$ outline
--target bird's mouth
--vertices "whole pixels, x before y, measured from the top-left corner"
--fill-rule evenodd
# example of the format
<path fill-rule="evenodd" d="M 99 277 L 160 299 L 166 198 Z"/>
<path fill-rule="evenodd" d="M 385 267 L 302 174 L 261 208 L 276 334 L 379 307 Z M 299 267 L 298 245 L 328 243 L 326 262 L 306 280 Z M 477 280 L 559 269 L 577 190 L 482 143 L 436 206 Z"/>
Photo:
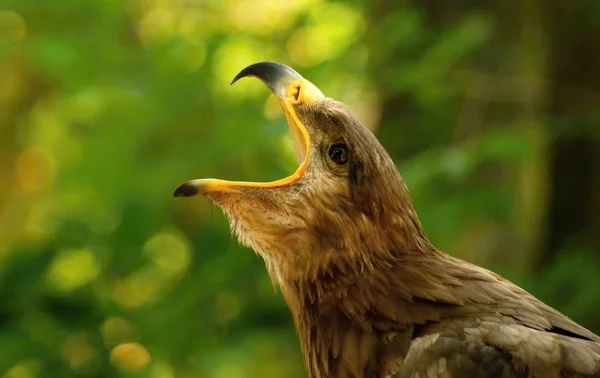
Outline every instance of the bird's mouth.
<path fill-rule="evenodd" d="M 268 62 L 254 64 L 243 69 L 233 80 L 231 84 L 244 77 L 253 76 L 263 81 L 276 96 L 285 114 L 293 139 L 299 166 L 293 174 L 283 179 L 267 182 L 230 181 L 210 178 L 187 181 L 179 186 L 174 192 L 174 196 L 191 196 L 212 193 L 235 193 L 244 188 L 275 188 L 290 185 L 299 180 L 305 172 L 310 152 L 310 138 L 309 131 L 300 119 L 296 110 L 299 105 L 310 104 L 324 97 L 319 89 L 292 69 L 281 64 Z"/>

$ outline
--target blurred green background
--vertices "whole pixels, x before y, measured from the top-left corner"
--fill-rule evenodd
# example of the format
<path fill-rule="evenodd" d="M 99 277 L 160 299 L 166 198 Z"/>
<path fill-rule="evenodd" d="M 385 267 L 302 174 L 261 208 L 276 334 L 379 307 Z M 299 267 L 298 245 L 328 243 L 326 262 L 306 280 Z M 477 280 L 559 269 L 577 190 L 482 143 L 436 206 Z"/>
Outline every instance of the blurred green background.
<path fill-rule="evenodd" d="M 343 101 L 376 133 L 398 165 L 412 193 L 423 224 L 436 245 L 447 252 L 499 272 L 594 331 L 600 332 L 600 13 L 600 1 L 535 0 L 482 2 L 464 0 L 384 1 L 154 0 L 0 0 L 0 378 L 66 377 L 233 378 L 305 376 L 292 321 L 280 295 L 273 288 L 261 260 L 230 238 L 226 218 L 204 198 L 172 199 L 172 191 L 181 181 L 201 177 L 271 181 L 292 173 L 297 165 L 284 116 L 268 90 L 258 80 L 243 80 L 231 88 L 228 83 L 242 67 L 269 59 L 291 65 L 330 96 Z"/>

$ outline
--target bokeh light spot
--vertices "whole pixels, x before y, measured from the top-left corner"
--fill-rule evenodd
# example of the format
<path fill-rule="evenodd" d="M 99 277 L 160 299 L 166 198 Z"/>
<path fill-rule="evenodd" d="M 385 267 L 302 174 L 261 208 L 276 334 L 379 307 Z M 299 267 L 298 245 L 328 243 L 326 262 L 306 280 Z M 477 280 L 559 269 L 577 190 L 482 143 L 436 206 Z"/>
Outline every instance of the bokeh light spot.
<path fill-rule="evenodd" d="M 306 66 L 310 66 L 315 65 L 331 57 L 333 54 L 335 47 L 330 39 L 321 37 L 326 33 L 323 27 L 315 26 L 307 26 L 296 31 L 290 38 L 288 42 L 288 51 L 293 62 L 299 65 Z"/>
<path fill-rule="evenodd" d="M 36 376 L 34 373 L 25 366 L 19 365 L 16 366 L 8 370 L 3 376 L 3 378 L 35 378 Z"/>
<path fill-rule="evenodd" d="M 88 122 L 97 117 L 103 111 L 105 104 L 101 91 L 95 88 L 88 87 L 70 98 L 67 103 L 68 115 L 74 120 L 80 122 Z"/>
<path fill-rule="evenodd" d="M 75 334 L 66 338 L 62 345 L 61 352 L 63 358 L 72 370 L 79 371 L 83 370 L 97 357 L 97 353 L 93 345 L 92 337 L 88 334 Z"/>
<path fill-rule="evenodd" d="M 0 10 L 0 46 L 2 46 L 10 43 L 14 43 L 23 40 L 25 37 L 27 32 L 26 23 L 24 19 L 17 13 L 13 11 L 7 10 Z"/>
<path fill-rule="evenodd" d="M 149 374 L 148 373 L 149 378 L 175 378 L 175 372 L 172 366 L 166 362 L 161 361 L 159 362 L 155 362 L 150 369 Z"/>
<path fill-rule="evenodd" d="M 130 340 L 133 336 L 133 332 L 131 324 L 126 320 L 122 318 L 118 317 L 110 317 L 105 321 L 101 327 L 101 333 L 104 339 L 105 345 L 110 346 L 119 344 Z"/>
<path fill-rule="evenodd" d="M 229 0 L 227 3 L 226 13 L 228 21 L 236 28 L 242 31 L 258 35 L 268 35 L 287 28 L 294 22 L 296 16 L 301 12 L 319 2 L 319 0 L 298 0 L 291 2 L 264 0 L 249 1 L 245 0 Z"/>
<path fill-rule="evenodd" d="M 55 289 L 62 291 L 71 291 L 88 283 L 97 277 L 100 271 L 100 266 L 92 250 L 88 248 L 65 250 L 58 253 L 51 264 L 47 276 L 49 285 Z"/>
<path fill-rule="evenodd" d="M 84 220 L 90 230 L 98 234 L 109 235 L 121 224 L 121 212 L 112 204 L 107 203 L 100 200 L 96 200 L 98 201 L 88 204 L 87 213 Z"/>
<path fill-rule="evenodd" d="M 41 201 L 34 204 L 30 209 L 27 215 L 27 217 L 23 226 L 24 236 L 29 240 L 40 241 L 52 234 L 55 230 L 58 223 L 57 217 L 56 204 L 53 202 L 48 201 L 48 202 Z"/>
<path fill-rule="evenodd" d="M 123 370 L 133 370 L 133 371 L 142 369 L 148 365 L 151 360 L 148 350 L 142 345 L 138 343 L 133 342 L 129 343 L 120 344 L 111 351 L 110 359 L 113 364 Z"/>
<path fill-rule="evenodd" d="M 168 10 L 163 8 L 154 8 L 145 14 L 139 22 L 138 29 L 139 38 L 143 46 L 148 46 L 154 43 L 160 42 L 175 32 L 176 24 L 176 20 L 175 15 Z"/>
<path fill-rule="evenodd" d="M 363 21 L 361 15 L 351 7 L 338 3 L 329 3 L 313 8 L 310 15 L 311 24 L 299 29 L 290 37 L 287 47 L 290 57 L 294 63 L 303 66 L 312 66 L 337 56 L 360 37 L 362 31 Z"/>
<path fill-rule="evenodd" d="M 146 270 L 142 270 L 131 275 L 124 280 L 117 283 L 114 288 L 113 295 L 115 301 L 124 307 L 131 308 L 135 308 L 144 305 L 154 297 L 158 289 L 158 277 Z"/>
<path fill-rule="evenodd" d="M 34 359 L 28 359 L 20 362 L 16 365 L 6 371 L 2 377 L 3 378 L 35 378 L 39 376 L 40 371 L 42 368 L 42 364 L 40 360 Z"/>
<path fill-rule="evenodd" d="M 73 137 L 69 124 L 69 119 L 71 118 L 70 107 L 64 105 L 64 99 L 50 98 L 38 103 L 32 110 L 30 116 L 31 128 L 25 128 L 21 137 L 24 143 L 31 144 L 50 152 L 63 167 L 67 161 L 71 162 L 77 160 L 80 156 L 82 146 L 81 141 Z M 67 114 L 63 114 L 62 109 L 66 110 Z"/>
<path fill-rule="evenodd" d="M 177 47 L 174 48 L 171 52 L 171 56 L 183 70 L 189 73 L 197 72 L 204 64 L 207 54 L 205 45 L 201 40 L 182 39 Z"/>
<path fill-rule="evenodd" d="M 191 249 L 189 242 L 185 239 L 183 235 L 169 232 L 160 232 L 150 238 L 144 247 L 144 251 L 152 260 L 155 265 L 160 269 L 170 273 L 179 273 L 187 269 L 190 261 Z"/>
<path fill-rule="evenodd" d="M 15 170 L 18 184 L 22 188 L 29 191 L 43 189 L 47 187 L 54 179 L 56 163 L 54 157 L 46 151 L 37 147 L 33 147 L 24 151 L 17 157 Z"/>

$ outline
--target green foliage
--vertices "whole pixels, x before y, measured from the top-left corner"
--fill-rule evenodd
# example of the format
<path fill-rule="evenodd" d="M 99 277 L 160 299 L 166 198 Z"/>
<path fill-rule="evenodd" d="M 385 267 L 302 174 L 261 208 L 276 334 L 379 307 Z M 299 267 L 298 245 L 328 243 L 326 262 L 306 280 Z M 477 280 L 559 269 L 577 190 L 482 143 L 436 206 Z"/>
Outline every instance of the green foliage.
<path fill-rule="evenodd" d="M 540 218 L 545 205 L 535 196 L 544 176 L 526 174 L 546 170 L 539 163 L 547 139 L 573 131 L 571 116 L 553 119 L 548 128 L 507 106 L 494 108 L 494 116 L 483 117 L 484 108 L 495 99 L 488 92 L 491 54 L 507 53 L 502 62 L 528 58 L 531 51 L 519 52 L 503 45 L 490 47 L 502 17 L 492 9 L 466 13 L 446 23 L 432 21 L 423 7 L 404 4 L 378 17 L 376 3 L 314 0 L 295 1 L 289 5 L 272 1 L 60 1 L 6 0 L 0 11 L 0 198 L 0 350 L 0 372 L 5 378 L 38 377 L 303 377 L 304 372 L 290 316 L 258 257 L 231 240 L 225 217 L 204 199 L 174 200 L 171 192 L 181 181 L 201 177 L 264 181 L 284 177 L 296 168 L 292 143 L 279 107 L 261 83 L 244 79 L 231 88 L 229 82 L 241 68 L 258 61 L 273 60 L 292 65 L 329 95 L 345 102 L 377 135 L 401 168 L 430 237 L 444 250 L 515 277 L 534 274 Z M 590 251 L 571 258 L 570 251 L 537 276 L 523 280 L 532 291 L 564 311 L 598 329 L 597 263 L 590 265 Z M 533 187 L 533 195 L 519 187 Z"/>

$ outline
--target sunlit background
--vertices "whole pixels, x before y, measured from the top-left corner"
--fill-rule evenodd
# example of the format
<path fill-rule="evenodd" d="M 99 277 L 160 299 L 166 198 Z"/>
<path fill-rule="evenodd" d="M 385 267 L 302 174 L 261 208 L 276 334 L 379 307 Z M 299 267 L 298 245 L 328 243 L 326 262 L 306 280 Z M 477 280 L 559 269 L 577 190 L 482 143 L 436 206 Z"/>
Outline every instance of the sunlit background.
<path fill-rule="evenodd" d="M 405 177 L 426 230 L 440 249 L 503 274 L 595 332 L 600 332 L 600 13 L 600 1 L 539 1 L 478 2 L 463 0 L 435 1 L 213 0 L 1 0 L 0 17 L 0 378 L 72 377 L 225 378 L 305 376 L 291 318 L 258 257 L 230 238 L 226 218 L 204 198 L 172 199 L 173 188 L 185 180 L 200 177 L 273 181 L 292 173 L 296 166 L 291 138 L 281 110 L 266 88 L 255 79 L 228 86 L 235 73 L 249 64 L 270 59 L 291 65 L 330 96 L 342 100 L 381 139 Z"/>

